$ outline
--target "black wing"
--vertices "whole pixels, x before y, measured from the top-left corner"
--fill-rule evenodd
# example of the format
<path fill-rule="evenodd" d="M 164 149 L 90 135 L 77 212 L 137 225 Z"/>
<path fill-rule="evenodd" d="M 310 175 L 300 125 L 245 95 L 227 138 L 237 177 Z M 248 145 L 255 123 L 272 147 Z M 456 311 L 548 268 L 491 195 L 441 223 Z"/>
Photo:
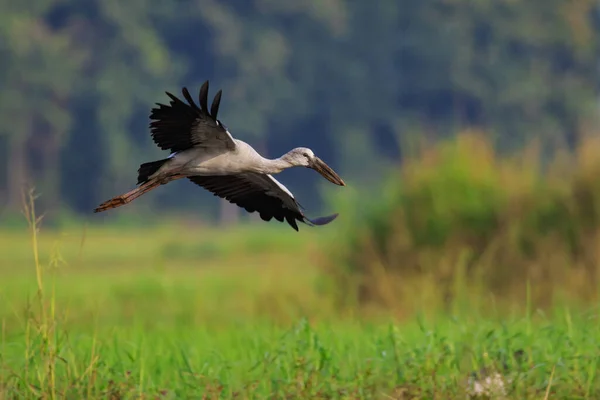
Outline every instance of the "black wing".
<path fill-rule="evenodd" d="M 292 228 L 298 231 L 297 221 L 311 225 L 324 225 L 334 220 L 338 214 L 314 219 L 307 218 L 302 212 L 298 203 L 288 189 L 270 175 L 250 173 L 235 175 L 213 176 L 192 176 L 187 179 L 204 188 L 217 196 L 225 199 L 251 213 L 258 212 L 262 220 L 269 221 L 274 218 L 282 223 L 285 219 Z"/>
<path fill-rule="evenodd" d="M 187 104 L 167 91 L 166 94 L 171 98 L 170 105 L 155 103 L 160 107 L 152 109 L 150 116 L 150 128 L 153 141 L 163 150 L 170 150 L 176 152 L 195 147 L 220 148 L 224 150 L 235 150 L 235 142 L 225 127 L 220 122 L 217 117 L 222 91 L 220 90 L 215 96 L 209 113 L 207 104 L 208 88 L 208 80 L 201 87 L 199 95 L 200 107 L 194 102 L 187 89 L 183 87 L 182 92 Z"/>

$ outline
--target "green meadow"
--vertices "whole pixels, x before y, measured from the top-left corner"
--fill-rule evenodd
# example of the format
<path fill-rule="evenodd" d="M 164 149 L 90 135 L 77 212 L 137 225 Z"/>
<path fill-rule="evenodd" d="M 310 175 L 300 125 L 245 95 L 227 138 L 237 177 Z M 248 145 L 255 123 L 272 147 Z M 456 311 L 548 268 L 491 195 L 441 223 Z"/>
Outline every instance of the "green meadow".
<path fill-rule="evenodd" d="M 207 227 L 181 222 L 142 227 L 84 222 L 55 227 L 14 226 L 0 231 L 0 399 L 234 399 L 463 399 L 474 394 L 475 384 L 498 372 L 504 382 L 487 394 L 489 398 L 534 399 L 599 398 L 600 326 L 597 307 L 598 227 L 600 191 L 593 172 L 599 170 L 588 145 L 575 155 L 576 162 L 567 162 L 562 154 L 545 171 L 535 169 L 535 152 L 529 149 L 519 157 L 499 157 L 480 137 L 469 135 L 421 151 L 404 163 L 378 198 L 365 200 L 350 187 L 347 199 L 332 199 L 340 208 L 340 219 L 325 228 L 303 228 L 298 234 L 282 224 L 255 222 L 232 228 Z M 34 221 L 30 208 L 24 211 Z"/>

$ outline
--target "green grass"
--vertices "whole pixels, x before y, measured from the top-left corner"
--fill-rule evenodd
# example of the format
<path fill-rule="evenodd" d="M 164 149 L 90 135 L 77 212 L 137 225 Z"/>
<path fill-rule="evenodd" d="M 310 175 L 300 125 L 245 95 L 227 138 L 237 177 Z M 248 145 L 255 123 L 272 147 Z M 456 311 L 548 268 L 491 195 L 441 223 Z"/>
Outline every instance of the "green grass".
<path fill-rule="evenodd" d="M 110 392 L 114 398 L 154 397 L 161 394 L 166 398 L 341 398 L 464 398 L 470 373 L 485 366 L 501 371 L 514 380 L 507 388 L 511 398 L 543 398 L 548 388 L 553 398 L 598 398 L 600 387 L 597 379 L 599 327 L 595 316 L 562 314 L 533 323 L 527 319 L 496 322 L 486 318 L 447 318 L 429 323 L 416 321 L 399 325 L 391 323 L 364 324 L 339 321 L 312 326 L 305 319 L 287 327 L 257 321 L 213 327 L 209 324 L 183 324 L 155 321 L 146 327 L 142 322 L 127 326 L 98 326 L 55 333 L 46 344 L 31 327 L 28 339 L 25 332 L 4 337 L 2 343 L 2 385 L 0 389 L 6 398 L 38 398 L 43 393 L 55 393 L 57 398 L 106 398 Z M 526 352 L 522 363 L 507 356 L 520 349 Z M 509 369 L 505 372 L 502 365 L 504 358 Z M 49 366 L 54 368 L 50 382 Z"/>
<path fill-rule="evenodd" d="M 600 324 L 596 308 L 586 311 L 559 304 L 546 313 L 532 309 L 530 300 L 508 313 L 495 307 L 493 298 L 482 297 L 476 305 L 470 296 L 455 297 L 445 313 L 423 300 L 420 312 L 407 318 L 395 313 L 401 308 L 370 310 L 339 305 L 329 291 L 319 263 L 328 242 L 337 238 L 335 229 L 305 229 L 298 234 L 281 225 L 218 230 L 176 225 L 160 225 L 142 229 L 101 227 L 28 232 L 15 230 L 0 233 L 0 399 L 104 399 L 155 398 L 328 399 L 339 398 L 354 399 L 465 398 L 470 373 L 484 367 L 501 372 L 512 380 L 507 385 L 508 398 L 599 398 L 600 388 L 597 371 L 600 361 Z M 518 360 L 510 356 L 521 349 L 525 355 Z"/>

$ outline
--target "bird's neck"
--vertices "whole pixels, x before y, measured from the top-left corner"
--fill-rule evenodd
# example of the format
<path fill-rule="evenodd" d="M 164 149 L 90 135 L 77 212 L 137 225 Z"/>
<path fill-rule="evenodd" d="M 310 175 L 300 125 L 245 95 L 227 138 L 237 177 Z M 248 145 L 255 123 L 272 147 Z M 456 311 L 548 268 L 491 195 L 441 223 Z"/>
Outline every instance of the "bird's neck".
<path fill-rule="evenodd" d="M 285 169 L 293 167 L 293 165 L 287 161 L 281 158 L 269 159 L 263 158 L 261 164 L 260 168 L 262 173 L 271 174 L 275 174 L 279 173 Z"/>

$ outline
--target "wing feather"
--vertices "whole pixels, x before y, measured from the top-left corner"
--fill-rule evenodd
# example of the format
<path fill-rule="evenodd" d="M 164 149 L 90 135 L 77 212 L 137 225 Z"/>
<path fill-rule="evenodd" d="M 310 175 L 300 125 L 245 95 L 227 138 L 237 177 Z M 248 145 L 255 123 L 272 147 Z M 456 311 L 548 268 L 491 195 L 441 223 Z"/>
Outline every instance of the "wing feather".
<path fill-rule="evenodd" d="M 222 94 L 222 90 L 219 90 L 215 96 L 212 103 L 211 108 L 210 114 L 213 119 L 217 120 L 217 116 L 220 104 Z"/>
<path fill-rule="evenodd" d="M 273 218 L 280 222 L 286 221 L 294 230 L 299 231 L 297 221 L 311 225 L 323 225 L 330 222 L 337 217 L 337 214 L 312 220 L 306 217 L 301 210 L 299 205 L 289 190 L 270 175 L 250 173 L 236 175 L 214 176 L 192 176 L 187 178 L 192 182 L 204 188 L 219 197 L 225 199 L 231 203 L 243 208 L 248 212 L 257 212 L 262 220 L 269 221 Z"/>
<path fill-rule="evenodd" d="M 236 146 L 234 140 L 223 124 L 216 119 L 221 99 L 222 91 L 219 91 L 215 97 L 209 114 L 207 107 L 208 80 L 201 87 L 199 96 L 200 107 L 194 102 L 187 88 L 182 88 L 182 93 L 186 103 L 170 93 L 166 92 L 171 101 L 169 105 L 158 103 L 156 107 L 151 110 L 150 117 L 150 124 L 151 136 L 158 147 L 164 150 L 169 150 L 173 153 L 195 147 L 201 147 L 226 150 L 234 150 Z"/>

